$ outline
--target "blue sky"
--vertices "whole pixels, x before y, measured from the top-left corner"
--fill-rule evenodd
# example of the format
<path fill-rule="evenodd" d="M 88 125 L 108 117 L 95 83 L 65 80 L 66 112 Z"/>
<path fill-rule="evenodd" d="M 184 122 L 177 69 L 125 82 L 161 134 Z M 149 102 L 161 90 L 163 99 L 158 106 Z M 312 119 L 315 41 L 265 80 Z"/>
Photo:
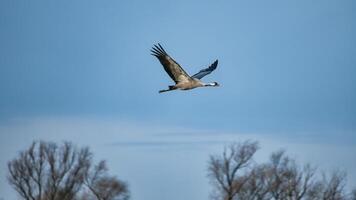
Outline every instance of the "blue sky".
<path fill-rule="evenodd" d="M 19 150 L 27 147 L 33 139 L 41 139 L 58 141 L 70 140 L 82 145 L 90 145 L 98 159 L 107 158 L 113 173 L 123 177 L 130 183 L 133 199 L 162 199 L 170 196 L 176 186 L 185 188 L 177 199 L 206 199 L 210 193 L 206 176 L 206 164 L 209 154 L 218 153 L 226 143 L 250 138 L 260 140 L 263 152 L 259 159 L 265 159 L 269 152 L 283 148 L 303 161 L 310 161 L 327 169 L 336 167 L 348 169 L 350 180 L 356 180 L 355 161 L 352 157 L 356 149 L 356 26 L 355 15 L 356 3 L 351 0 L 332 1 L 318 0 L 284 1 L 280 0 L 266 1 L 120 1 L 18 1 L 2 0 L 0 4 L 0 130 L 1 179 L 0 196 L 12 200 L 15 192 L 8 187 L 5 178 L 6 161 L 14 157 Z M 149 49 L 157 42 L 161 43 L 168 53 L 192 75 L 218 58 L 219 68 L 203 80 L 220 82 L 221 88 L 205 88 L 189 91 L 158 94 L 158 90 L 163 89 L 172 83 L 157 60 L 150 55 Z M 139 164 L 146 167 L 142 176 L 133 173 L 130 169 Z M 168 175 L 152 181 L 158 168 Z M 173 177 L 170 188 L 164 183 L 171 173 Z M 326 162 L 331 154 L 335 156 L 335 163 Z M 165 188 L 163 194 L 159 188 Z"/>

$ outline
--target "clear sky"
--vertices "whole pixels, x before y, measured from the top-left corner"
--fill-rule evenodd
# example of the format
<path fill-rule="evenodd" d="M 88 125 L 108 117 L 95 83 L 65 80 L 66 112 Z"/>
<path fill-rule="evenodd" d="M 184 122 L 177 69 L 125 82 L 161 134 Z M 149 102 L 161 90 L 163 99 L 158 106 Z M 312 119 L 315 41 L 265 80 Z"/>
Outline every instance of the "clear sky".
<path fill-rule="evenodd" d="M 6 183 L 6 162 L 15 156 L 18 151 L 29 146 L 32 140 L 72 141 L 77 144 L 90 146 L 98 159 L 106 159 L 112 172 L 129 182 L 133 200 L 160 199 L 207 199 L 209 192 L 208 180 L 206 176 L 207 161 L 210 154 L 221 152 L 224 144 L 245 139 L 258 139 L 262 148 L 258 158 L 265 160 L 270 152 L 282 148 L 303 162 L 311 162 L 326 170 L 340 168 L 348 171 L 350 184 L 356 186 L 356 55 L 356 2 L 352 0 L 325 0 L 219 1 L 109 1 L 78 0 L 74 1 L 24 1 L 2 0 L 0 4 L 0 198 L 15 199 L 15 193 Z M 158 94 L 158 90 L 163 89 L 172 83 L 157 60 L 149 52 L 151 46 L 159 41 L 166 51 L 192 75 L 219 58 L 218 69 L 203 79 L 207 81 L 217 81 L 221 87 Z"/>

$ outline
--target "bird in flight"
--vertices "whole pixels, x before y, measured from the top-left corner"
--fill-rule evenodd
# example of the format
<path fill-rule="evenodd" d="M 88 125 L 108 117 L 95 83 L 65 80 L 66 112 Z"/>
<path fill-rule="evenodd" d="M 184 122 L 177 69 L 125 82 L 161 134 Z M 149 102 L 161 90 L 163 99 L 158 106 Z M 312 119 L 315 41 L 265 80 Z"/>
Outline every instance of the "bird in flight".
<path fill-rule="evenodd" d="M 216 69 L 218 64 L 218 59 L 214 62 L 207 68 L 201 70 L 197 73 L 192 76 L 189 76 L 179 64 L 170 57 L 159 43 L 151 49 L 151 55 L 155 56 L 159 60 L 167 74 L 172 78 L 176 85 L 170 85 L 168 89 L 160 90 L 159 93 L 180 89 L 181 90 L 188 90 L 193 89 L 199 87 L 216 87 L 220 85 L 217 82 L 207 83 L 202 82 L 200 79 L 209 74 Z"/>

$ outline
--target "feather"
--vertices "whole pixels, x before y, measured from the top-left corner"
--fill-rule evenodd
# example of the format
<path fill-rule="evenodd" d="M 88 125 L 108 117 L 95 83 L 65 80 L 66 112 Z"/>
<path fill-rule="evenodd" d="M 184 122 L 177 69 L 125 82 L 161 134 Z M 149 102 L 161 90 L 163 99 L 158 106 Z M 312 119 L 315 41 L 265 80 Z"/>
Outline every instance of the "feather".
<path fill-rule="evenodd" d="M 195 78 L 200 79 L 209 74 L 216 69 L 218 64 L 218 60 L 217 60 L 213 63 L 207 68 L 201 70 L 197 73 L 192 76 L 192 78 Z"/>
<path fill-rule="evenodd" d="M 151 50 L 153 56 L 157 57 L 160 62 L 164 68 L 164 69 L 167 73 L 172 79 L 175 83 L 187 81 L 191 79 L 191 78 L 177 62 L 169 56 L 160 44 L 158 42 L 158 45 L 154 45 Z"/>

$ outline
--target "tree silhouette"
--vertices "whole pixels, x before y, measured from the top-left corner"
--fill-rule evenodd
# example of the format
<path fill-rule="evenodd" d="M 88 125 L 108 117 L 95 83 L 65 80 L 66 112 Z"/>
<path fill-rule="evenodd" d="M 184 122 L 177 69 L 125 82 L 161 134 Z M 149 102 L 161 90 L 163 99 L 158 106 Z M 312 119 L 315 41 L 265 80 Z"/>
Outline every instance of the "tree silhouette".
<path fill-rule="evenodd" d="M 293 159 L 286 155 L 284 151 L 279 151 L 272 153 L 268 162 L 260 164 L 253 161 L 253 157 L 258 148 L 258 142 L 247 141 L 243 143 L 234 143 L 225 148 L 222 155 L 211 156 L 208 165 L 208 175 L 214 187 L 214 192 L 212 196 L 214 199 L 229 200 L 350 200 L 355 200 L 356 194 L 356 189 L 351 193 L 348 194 L 345 188 L 346 182 L 346 173 L 338 171 L 336 171 L 327 176 L 324 172 L 320 177 L 316 175 L 317 169 L 309 164 L 301 166 Z"/>
<path fill-rule="evenodd" d="M 248 180 L 248 177 L 240 172 L 250 166 L 254 154 L 258 148 L 258 142 L 250 142 L 248 141 L 244 143 L 234 143 L 224 150 L 222 157 L 218 156 L 211 156 L 209 163 L 209 176 L 224 200 L 231 200 L 238 194 L 239 194 Z"/>
<path fill-rule="evenodd" d="M 49 142 L 34 142 L 27 150 L 20 152 L 18 157 L 8 162 L 8 181 L 23 199 L 30 200 L 70 200 L 77 199 L 84 194 L 85 187 L 92 188 L 98 188 L 101 192 L 94 195 L 98 200 L 107 200 L 118 199 L 122 197 L 128 198 L 128 192 L 127 185 L 123 182 L 114 177 L 111 177 L 106 174 L 107 170 L 105 163 L 103 161 L 98 164 L 99 167 L 92 167 L 92 154 L 88 148 L 77 149 L 73 144 L 66 142 L 60 145 Z M 105 174 L 105 177 L 101 176 L 97 176 L 96 180 L 92 182 L 87 182 L 93 177 L 95 173 L 101 174 Z M 95 190 L 88 189 L 94 193 Z"/>

